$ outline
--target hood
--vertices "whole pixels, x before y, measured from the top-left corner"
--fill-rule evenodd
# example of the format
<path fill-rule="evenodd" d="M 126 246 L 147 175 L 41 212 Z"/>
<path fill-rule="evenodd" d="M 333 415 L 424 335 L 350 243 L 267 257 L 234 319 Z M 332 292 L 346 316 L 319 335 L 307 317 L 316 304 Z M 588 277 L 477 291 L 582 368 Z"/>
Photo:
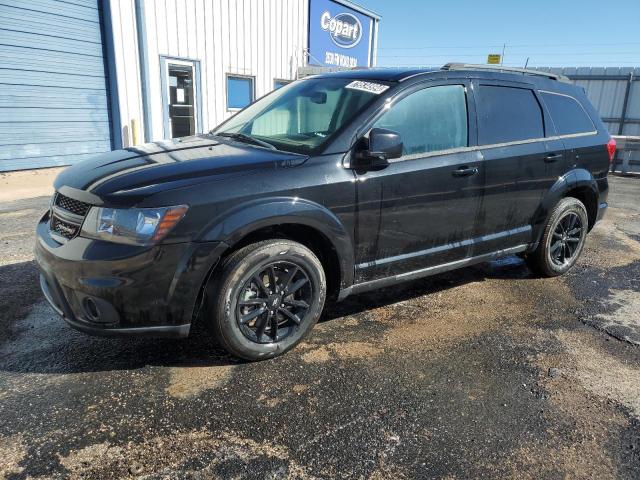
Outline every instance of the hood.
<path fill-rule="evenodd" d="M 182 187 L 191 184 L 219 180 L 233 176 L 246 174 L 247 171 L 266 168 L 276 168 L 280 165 L 289 167 L 302 163 L 308 157 L 297 154 L 260 148 L 231 141 L 222 140 L 206 134 L 173 140 L 156 142 L 100 154 L 91 159 L 81 162 L 66 169 L 58 175 L 54 183 L 56 190 L 64 186 L 87 191 L 102 198 L 118 203 L 117 197 L 131 197 L 145 196 L 164 190 Z"/>

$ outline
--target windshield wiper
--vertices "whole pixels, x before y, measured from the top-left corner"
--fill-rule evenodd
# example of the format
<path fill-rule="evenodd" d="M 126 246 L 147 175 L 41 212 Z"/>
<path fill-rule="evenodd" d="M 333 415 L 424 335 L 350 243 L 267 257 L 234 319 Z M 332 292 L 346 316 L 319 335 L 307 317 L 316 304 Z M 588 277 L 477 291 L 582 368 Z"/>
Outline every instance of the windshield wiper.
<path fill-rule="evenodd" d="M 233 132 L 224 132 L 213 134 L 221 137 L 226 137 L 245 142 L 245 143 L 249 143 L 264 147 L 273 150 L 277 150 L 275 146 L 265 141 L 260 140 L 249 135 L 243 133 Z"/>

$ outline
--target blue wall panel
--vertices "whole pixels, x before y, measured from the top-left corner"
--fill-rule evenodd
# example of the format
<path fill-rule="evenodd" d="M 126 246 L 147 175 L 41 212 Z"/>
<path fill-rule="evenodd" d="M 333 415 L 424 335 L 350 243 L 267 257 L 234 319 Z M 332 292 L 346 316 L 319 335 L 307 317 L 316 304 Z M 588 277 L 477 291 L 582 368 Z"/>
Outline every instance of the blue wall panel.
<path fill-rule="evenodd" d="M 23 0 L 19 2 L 0 0 L 0 171 L 24 169 L 73 164 L 100 152 L 109 151 L 111 146 L 106 75 L 100 19 L 99 0 Z"/>

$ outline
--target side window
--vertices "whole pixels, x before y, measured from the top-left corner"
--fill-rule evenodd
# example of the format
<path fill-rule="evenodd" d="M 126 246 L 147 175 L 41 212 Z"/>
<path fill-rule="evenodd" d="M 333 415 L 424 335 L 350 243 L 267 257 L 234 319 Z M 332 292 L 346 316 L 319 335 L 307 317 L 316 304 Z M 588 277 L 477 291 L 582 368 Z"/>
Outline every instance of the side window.
<path fill-rule="evenodd" d="M 558 135 L 565 135 L 579 133 L 591 132 L 596 130 L 596 128 L 588 115 L 580 103 L 574 98 L 569 96 L 545 92 L 541 92 L 542 97 L 549 110 Z"/>
<path fill-rule="evenodd" d="M 523 88 L 481 85 L 479 89 L 477 106 L 478 114 L 478 133 L 480 145 L 496 144 L 544 137 L 544 129 L 542 109 L 532 90 Z"/>
<path fill-rule="evenodd" d="M 447 85 L 425 88 L 407 96 L 394 105 L 377 120 L 374 127 L 390 129 L 400 134 L 404 145 L 403 155 L 411 155 L 468 146 L 468 127 L 466 97 L 463 85 Z"/>

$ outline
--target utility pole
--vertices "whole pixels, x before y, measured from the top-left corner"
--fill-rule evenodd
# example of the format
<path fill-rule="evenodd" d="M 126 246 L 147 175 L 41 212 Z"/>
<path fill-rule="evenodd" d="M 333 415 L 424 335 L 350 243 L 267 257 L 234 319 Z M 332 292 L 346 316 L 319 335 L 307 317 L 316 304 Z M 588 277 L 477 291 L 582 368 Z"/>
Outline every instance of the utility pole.
<path fill-rule="evenodd" d="M 505 50 L 506 48 L 506 44 L 503 43 L 502 55 L 501 56 L 501 61 L 500 65 L 503 66 Z"/>

